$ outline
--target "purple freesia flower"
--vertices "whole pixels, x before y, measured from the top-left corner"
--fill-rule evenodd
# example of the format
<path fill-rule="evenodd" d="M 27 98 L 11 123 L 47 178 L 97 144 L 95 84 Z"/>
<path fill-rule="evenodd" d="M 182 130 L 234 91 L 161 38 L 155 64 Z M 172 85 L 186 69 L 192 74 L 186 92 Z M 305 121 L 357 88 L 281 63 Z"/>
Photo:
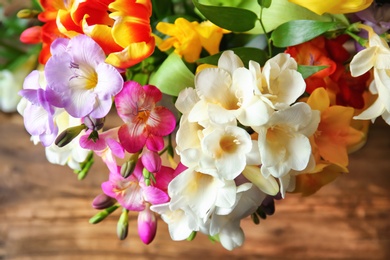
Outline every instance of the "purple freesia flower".
<path fill-rule="evenodd" d="M 40 71 L 34 70 L 24 79 L 23 88 L 19 93 L 24 99 L 18 107 L 18 111 L 24 118 L 24 124 L 26 129 L 31 136 L 37 136 L 44 146 L 50 146 L 54 141 L 58 133 L 58 128 L 54 122 L 54 116 L 61 110 L 51 104 L 58 102 L 55 95 L 52 90 L 48 88 L 46 89 L 40 85 Z"/>
<path fill-rule="evenodd" d="M 373 3 L 370 7 L 364 10 L 360 11 L 355 14 L 363 23 L 368 25 L 373 28 L 376 33 L 378 34 L 382 34 L 386 32 L 390 29 L 390 4 L 380 4 Z"/>
<path fill-rule="evenodd" d="M 89 115 L 94 118 L 102 118 L 106 116 L 110 109 L 112 104 L 112 97 L 121 91 L 123 84 L 123 79 L 117 69 L 111 65 L 105 63 L 106 56 L 101 48 L 96 42 L 86 35 L 80 35 L 70 39 L 59 38 L 55 40 L 51 46 L 52 57 L 47 62 L 45 68 L 45 74 L 48 85 L 57 95 L 60 102 L 53 105 L 63 107 L 73 117 L 81 118 Z"/>
<path fill-rule="evenodd" d="M 122 90 L 115 98 L 115 102 L 118 114 L 126 124 L 122 125 L 119 130 L 118 135 L 120 141 L 124 148 L 130 153 L 135 153 L 141 150 L 146 145 L 147 148 L 152 151 L 158 151 L 163 149 L 164 145 L 163 137 L 171 133 L 174 129 L 176 125 L 176 120 L 172 112 L 166 108 L 161 106 L 156 106 L 156 103 L 161 100 L 162 94 L 159 89 L 152 85 L 148 85 L 142 86 L 138 83 L 134 81 L 126 81 Z"/>
<path fill-rule="evenodd" d="M 167 193 L 167 186 L 168 182 L 167 179 L 172 180 L 173 176 L 173 169 L 163 166 L 161 167 L 160 171 L 155 174 L 156 183 L 152 183 L 151 185 L 147 186 L 144 181 L 142 171 L 144 167 L 140 159 L 139 160 L 132 174 L 125 179 L 120 173 L 120 168 L 119 166 L 115 172 L 110 172 L 109 179 L 107 182 L 102 183 L 102 189 L 105 194 L 116 199 L 121 206 L 132 211 L 144 211 L 148 204 L 152 205 L 165 203 L 165 202 L 169 201 L 169 197 Z"/>

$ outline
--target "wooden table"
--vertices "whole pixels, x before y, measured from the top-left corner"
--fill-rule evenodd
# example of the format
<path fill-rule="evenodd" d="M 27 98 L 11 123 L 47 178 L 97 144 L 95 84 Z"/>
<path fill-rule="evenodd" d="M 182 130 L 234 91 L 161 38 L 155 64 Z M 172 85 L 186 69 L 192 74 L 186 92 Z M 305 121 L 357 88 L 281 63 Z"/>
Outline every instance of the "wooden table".
<path fill-rule="evenodd" d="M 22 118 L 18 114 L 8 115 L 0 114 L 0 259 L 35 259 L 39 260 L 54 259 L 194 259 L 255 259 L 390 259 L 390 127 L 380 120 L 371 128 L 368 142 L 364 148 L 350 156 L 350 173 L 344 175 L 312 196 L 304 198 L 290 193 L 285 200 L 276 202 L 276 214 L 256 226 L 248 218 L 241 223 L 246 234 L 246 241 L 243 247 L 230 251 L 223 249 L 221 245 L 210 242 L 206 236 L 199 234 L 193 242 L 184 241 L 178 242 L 171 241 L 165 223 L 159 222 L 158 233 L 153 243 L 147 247 L 137 238 L 136 216 L 131 214 L 130 233 L 126 241 L 119 241 L 116 236 L 116 222 L 120 211 L 115 213 L 103 222 L 96 225 L 89 224 L 87 220 L 97 212 L 90 206 L 93 198 L 100 193 L 100 183 L 107 179 L 107 171 L 100 161 L 95 164 L 92 171 L 84 181 L 79 181 L 69 168 L 49 164 L 46 160 L 43 147 L 32 145 L 23 126 Z"/>

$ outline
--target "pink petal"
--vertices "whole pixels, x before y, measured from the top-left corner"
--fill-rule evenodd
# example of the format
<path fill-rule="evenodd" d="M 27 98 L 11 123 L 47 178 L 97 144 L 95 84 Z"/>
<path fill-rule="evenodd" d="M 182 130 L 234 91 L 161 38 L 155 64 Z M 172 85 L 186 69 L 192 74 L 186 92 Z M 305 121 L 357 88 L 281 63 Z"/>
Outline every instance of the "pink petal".
<path fill-rule="evenodd" d="M 164 140 L 161 136 L 149 135 L 146 141 L 146 146 L 149 150 L 154 151 L 161 151 L 164 147 Z"/>
<path fill-rule="evenodd" d="M 159 106 L 154 108 L 154 109 L 150 111 L 150 114 L 146 123 L 150 132 L 155 135 L 164 136 L 165 136 L 171 133 L 175 129 L 176 125 L 176 119 L 172 112 L 168 109 L 164 107 L 160 106 Z"/>
<path fill-rule="evenodd" d="M 148 137 L 148 133 L 147 130 L 143 124 L 125 124 L 120 127 L 118 132 L 118 136 L 121 144 L 122 144 L 123 148 L 130 153 L 135 153 L 141 150 L 144 146 Z"/>
<path fill-rule="evenodd" d="M 162 94 L 160 90 L 156 87 L 152 85 L 144 85 L 143 88 L 145 92 L 146 96 L 145 102 L 143 103 L 156 103 L 162 99 Z"/>
<path fill-rule="evenodd" d="M 157 228 L 157 220 L 154 213 L 148 208 L 150 207 L 146 207 L 143 211 L 139 212 L 138 219 L 138 232 L 140 239 L 144 242 L 142 243 L 148 244 L 152 242 L 156 234 Z"/>
<path fill-rule="evenodd" d="M 150 202 L 152 205 L 161 204 L 169 201 L 169 196 L 163 191 L 153 186 L 145 186 L 143 189 L 143 193 L 146 201 Z"/>

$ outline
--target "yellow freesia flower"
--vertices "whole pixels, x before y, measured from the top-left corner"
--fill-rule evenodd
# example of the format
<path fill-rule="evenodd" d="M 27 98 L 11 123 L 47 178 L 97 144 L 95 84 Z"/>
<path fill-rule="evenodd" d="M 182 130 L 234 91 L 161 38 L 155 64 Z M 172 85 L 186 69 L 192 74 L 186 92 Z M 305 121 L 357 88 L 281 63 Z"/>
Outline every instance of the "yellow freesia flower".
<path fill-rule="evenodd" d="M 208 21 L 200 23 L 196 22 L 190 22 L 182 17 L 175 20 L 174 24 L 163 22 L 157 23 L 156 29 L 166 35 L 171 36 L 163 40 L 158 44 L 158 48 L 162 51 L 168 51 L 171 47 L 175 48 L 175 52 L 182 57 L 188 62 L 194 62 L 199 59 L 202 47 L 211 55 L 215 54 L 219 52 L 219 45 L 224 33 L 228 33 L 230 32 L 215 25 Z"/>
<path fill-rule="evenodd" d="M 317 14 L 321 15 L 325 13 L 337 14 L 350 13 L 357 12 L 365 9 L 369 7 L 374 0 L 347 0 L 343 1 L 337 0 L 330 0 L 326 1 L 320 0 L 288 0 L 288 1 L 304 7 L 308 9 Z"/>

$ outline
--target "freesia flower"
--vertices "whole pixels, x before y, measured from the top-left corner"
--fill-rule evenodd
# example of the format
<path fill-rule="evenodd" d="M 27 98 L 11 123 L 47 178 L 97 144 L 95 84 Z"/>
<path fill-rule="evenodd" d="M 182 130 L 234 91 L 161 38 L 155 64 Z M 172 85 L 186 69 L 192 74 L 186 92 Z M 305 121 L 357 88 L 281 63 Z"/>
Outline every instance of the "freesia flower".
<path fill-rule="evenodd" d="M 201 141 L 201 148 L 205 158 L 200 158 L 199 165 L 200 163 L 199 169 L 224 179 L 231 180 L 235 179 L 243 170 L 247 163 L 247 157 L 257 157 L 257 162 L 261 161 L 260 160 L 257 148 L 256 150 L 257 142 L 251 140 L 250 136 L 244 129 L 234 126 L 226 126 L 226 127 L 206 129 L 204 130 L 205 134 Z M 252 150 L 253 146 L 255 149 Z"/>
<path fill-rule="evenodd" d="M 118 167 L 116 172 L 110 172 L 109 179 L 107 182 L 102 183 L 102 189 L 105 194 L 116 199 L 121 206 L 132 211 L 142 211 L 151 204 L 151 205 L 166 203 L 169 199 L 168 195 L 166 192 L 166 187 L 151 185 L 147 186 L 144 181 L 144 178 L 142 174 L 143 166 L 139 160 L 133 173 L 125 179 L 120 173 L 120 167 Z M 162 175 L 169 179 L 173 179 L 173 169 L 166 167 L 161 167 L 161 170 L 155 176 Z M 159 184 L 159 179 L 155 181 Z M 166 182 L 162 183 L 166 185 Z"/>
<path fill-rule="evenodd" d="M 125 158 L 125 150 L 119 142 L 118 137 L 118 127 L 116 127 L 103 132 L 99 134 L 99 138 L 95 141 L 89 138 L 91 131 L 87 131 L 85 134 L 80 137 L 79 143 L 82 148 L 87 149 L 94 151 L 97 155 L 101 157 L 103 161 L 111 172 L 115 172 L 117 169 L 117 162 L 116 158 Z"/>
<path fill-rule="evenodd" d="M 175 177 L 170 183 L 168 187 L 169 195 L 171 199 L 171 210 L 182 209 L 188 207 L 193 211 L 195 215 L 201 219 L 207 219 L 216 207 L 230 208 L 234 205 L 236 198 L 236 186 L 234 180 L 224 180 L 214 176 L 196 171 L 194 168 L 188 168 Z"/>
<path fill-rule="evenodd" d="M 343 1 L 335 0 L 328 1 L 314 0 L 288 0 L 291 2 L 297 4 L 306 8 L 320 15 L 326 13 L 339 14 L 356 12 L 365 9 L 370 6 L 373 0 L 347 0 Z"/>
<path fill-rule="evenodd" d="M 262 165 L 261 170 L 265 177 L 271 175 L 277 178 L 281 178 L 290 172 L 290 170 L 302 171 L 307 167 L 311 154 L 311 146 L 308 137 L 314 133 L 317 128 L 320 119 L 318 111 L 312 111 L 310 107 L 305 103 L 300 102 L 293 105 L 289 108 L 275 112 L 266 125 L 253 129 L 259 134 L 258 141 Z"/>
<path fill-rule="evenodd" d="M 231 250 L 242 245 L 245 239 L 244 233 L 240 225 L 241 220 L 246 217 L 254 213 L 261 204 L 265 198 L 266 194 L 260 191 L 256 186 L 252 185 L 240 185 L 238 189 L 237 194 L 235 205 L 231 208 L 234 208 L 227 214 L 214 214 L 211 218 L 209 231 L 211 236 L 218 235 L 222 246 L 227 249 Z M 220 209 L 220 213 L 224 213 L 224 209 Z"/>
<path fill-rule="evenodd" d="M 106 116 L 110 109 L 112 104 L 112 97 L 118 93 L 123 88 L 123 79 L 119 72 L 112 66 L 104 62 L 105 55 L 101 48 L 90 38 L 84 35 L 80 35 L 69 40 L 63 38 L 54 40 L 51 48 L 52 56 L 48 61 L 45 68 L 45 75 L 49 86 L 63 101 L 55 106 L 63 107 L 70 115 L 80 118 L 88 115 L 94 118 L 102 118 Z"/>
<path fill-rule="evenodd" d="M 218 68 L 208 68 L 201 71 L 195 76 L 195 88 L 200 100 L 195 104 L 188 116 L 189 122 L 198 122 L 202 124 L 202 122 L 209 120 L 216 124 L 236 124 L 236 120 L 247 126 L 256 126 L 264 124 L 268 119 L 271 112 L 271 107 L 262 101 L 260 97 L 255 95 L 256 82 L 254 77 L 250 71 L 244 67 L 242 62 L 238 56 L 232 51 L 223 52 L 218 61 Z"/>
<path fill-rule="evenodd" d="M 156 103 L 161 100 L 162 96 L 161 92 L 155 86 L 149 85 L 142 86 L 134 81 L 125 82 L 123 90 L 115 97 L 115 104 L 119 115 L 125 123 L 125 124 L 120 127 L 118 134 L 120 142 L 128 152 L 133 153 L 140 151 L 145 146 L 152 151 L 158 151 L 164 148 L 164 144 L 163 137 L 171 133 L 174 129 L 176 125 L 176 120 L 173 114 L 167 108 L 160 106 L 156 106 Z"/>
<path fill-rule="evenodd" d="M 256 80 L 257 88 L 254 90 L 260 95 L 261 99 L 274 109 L 284 109 L 296 101 L 305 91 L 305 83 L 301 74 L 297 71 L 298 65 L 296 61 L 287 54 L 278 54 L 267 61 L 261 70 L 258 63 L 251 61 L 249 63 L 249 68 Z"/>
<path fill-rule="evenodd" d="M 316 146 L 316 150 L 323 159 L 330 163 L 336 164 L 346 168 L 348 165 L 348 147 L 357 143 L 362 142 L 364 135 L 362 132 L 351 127 L 351 121 L 354 114 L 354 109 L 350 107 L 338 106 L 330 106 L 330 100 L 325 89 L 319 88 L 314 91 L 307 101 L 307 102 L 313 110 L 317 110 L 321 112 L 321 118 L 316 133 L 312 136 Z"/>
<path fill-rule="evenodd" d="M 51 145 L 54 141 L 58 133 L 58 126 L 55 124 L 54 119 L 55 115 L 61 111 L 61 110 L 53 106 L 51 102 L 56 100 L 55 96 L 49 87 L 46 90 L 46 85 L 42 86 L 40 82 L 44 82 L 43 77 L 38 70 L 33 70 L 26 78 L 23 84 L 23 89 L 18 93 L 23 97 L 19 103 L 17 108 L 19 113 L 23 116 L 25 128 L 31 136 L 36 137 L 45 146 Z"/>
<path fill-rule="evenodd" d="M 390 49 L 386 41 L 374 32 L 371 27 L 364 25 L 360 25 L 360 27 L 369 32 L 369 40 L 367 48 L 359 52 L 354 56 L 350 64 L 351 73 L 354 77 L 362 75 L 373 68 L 374 75 L 374 79 L 369 88 L 372 94 L 378 94 L 378 97 L 372 105 L 360 114 L 354 117 L 355 119 L 374 120 L 381 115 L 385 121 L 390 125 L 390 79 L 389 75 L 390 61 Z"/>
<path fill-rule="evenodd" d="M 219 45 L 223 35 L 230 32 L 212 24 L 209 20 L 199 24 L 197 21 L 192 22 L 180 17 L 175 20 L 174 24 L 163 22 L 159 22 L 156 27 L 157 30 L 171 37 L 163 40 L 157 47 L 162 51 L 166 51 L 173 47 L 175 48 L 175 53 L 183 57 L 187 62 L 195 62 L 200 56 L 203 46 L 210 55 L 218 53 L 219 49 Z"/>

